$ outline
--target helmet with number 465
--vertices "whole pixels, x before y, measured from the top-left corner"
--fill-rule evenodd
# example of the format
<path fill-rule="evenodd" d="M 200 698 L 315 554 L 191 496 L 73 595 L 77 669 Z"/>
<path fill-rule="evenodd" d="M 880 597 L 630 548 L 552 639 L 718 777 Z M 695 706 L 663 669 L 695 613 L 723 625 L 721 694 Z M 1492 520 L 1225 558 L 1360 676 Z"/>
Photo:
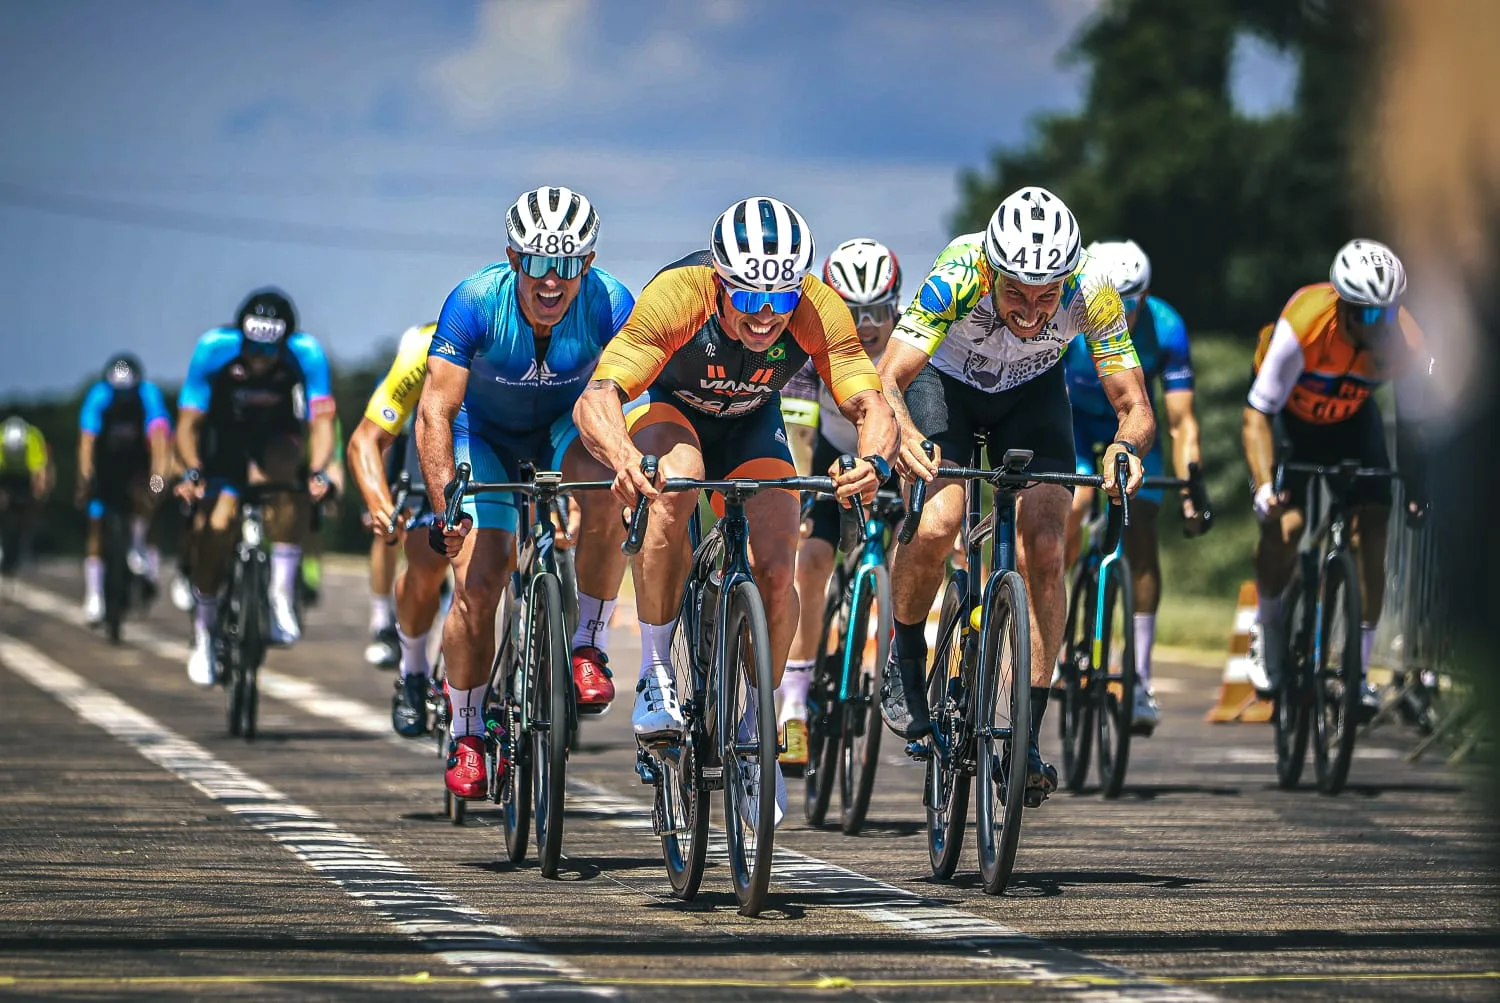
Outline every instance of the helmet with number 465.
<path fill-rule="evenodd" d="M 599 230 L 599 216 L 586 197 L 565 187 L 545 186 L 522 194 L 507 212 L 506 219 L 509 246 L 521 254 L 582 257 L 593 251 Z"/>

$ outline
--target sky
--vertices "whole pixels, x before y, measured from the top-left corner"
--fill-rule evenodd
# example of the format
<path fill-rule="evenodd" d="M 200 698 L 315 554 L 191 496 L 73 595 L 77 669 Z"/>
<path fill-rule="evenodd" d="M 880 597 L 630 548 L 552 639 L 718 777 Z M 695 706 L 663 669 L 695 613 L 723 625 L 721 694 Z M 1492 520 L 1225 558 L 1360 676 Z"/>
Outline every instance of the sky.
<path fill-rule="evenodd" d="M 9 365 L 0 374 L 0 397 L 73 389 L 95 376 L 111 351 L 135 350 L 153 378 L 180 381 L 197 335 L 228 320 L 247 292 L 266 283 L 283 286 L 336 364 L 370 361 L 408 325 L 434 319 L 449 289 L 505 252 L 503 212 L 523 190 L 550 183 L 584 191 L 602 215 L 597 263 L 636 290 L 662 265 L 704 244 L 714 216 L 737 198 L 765 192 L 786 199 L 807 217 L 823 254 L 848 237 L 873 236 L 895 249 L 912 284 L 946 242 L 959 170 L 982 165 L 995 145 L 1021 142 L 1034 115 L 1077 107 L 1084 78 L 1056 57 L 1101 0 L 865 0 L 847 3 L 764 0 L 161 0 L 143 4 L 106 0 L 0 1 L 0 332 Z M 1247 47 L 1238 69 L 1249 110 L 1273 110 L 1291 91 L 1274 53 Z"/>

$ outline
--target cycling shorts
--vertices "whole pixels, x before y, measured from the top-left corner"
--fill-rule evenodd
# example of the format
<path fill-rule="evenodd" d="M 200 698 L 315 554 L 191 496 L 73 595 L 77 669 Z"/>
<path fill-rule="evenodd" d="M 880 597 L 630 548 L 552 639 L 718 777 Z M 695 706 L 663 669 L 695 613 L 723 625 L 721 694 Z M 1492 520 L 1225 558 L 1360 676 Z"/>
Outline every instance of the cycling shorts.
<path fill-rule="evenodd" d="M 844 515 L 848 510 L 841 507 L 835 498 L 825 495 L 818 495 L 812 503 L 810 539 L 822 540 L 837 550 L 843 545 L 842 536 Z M 813 453 L 811 473 L 815 476 L 824 476 L 844 452 L 819 434 Z M 890 479 L 882 486 L 882 490 L 901 491 L 900 477 L 893 473 Z"/>
<path fill-rule="evenodd" d="M 1114 441 L 1118 430 L 1118 423 L 1112 418 L 1105 420 L 1091 419 L 1074 414 L 1073 432 L 1076 467 L 1076 472 L 1083 475 L 1095 475 L 1100 473 L 1096 461 L 1096 450 L 1101 449 Z M 1151 477 L 1162 476 L 1164 468 L 1162 452 L 1159 439 L 1142 460 L 1144 476 Z M 1165 493 L 1159 488 L 1142 488 L 1134 499 L 1160 506 Z"/>
<path fill-rule="evenodd" d="M 677 404 L 671 392 L 653 387 L 638 399 L 638 405 L 626 412 L 627 427 L 633 434 L 654 424 L 667 422 L 686 429 L 696 440 L 704 463 L 705 479 L 718 480 L 738 477 L 764 479 L 796 476 L 780 408 L 779 393 L 745 416 L 717 418 Z M 716 511 L 722 516 L 722 501 L 716 493 L 711 500 Z"/>
<path fill-rule="evenodd" d="M 560 470 L 565 452 L 578 437 L 578 431 L 573 422 L 571 412 L 565 412 L 549 426 L 527 433 L 507 434 L 504 440 L 482 438 L 461 424 L 454 426 L 453 441 L 455 463 L 468 462 L 471 468 L 471 480 L 475 482 L 518 482 L 521 462 L 531 462 L 540 470 Z M 521 497 L 513 494 L 494 492 L 467 497 L 461 510 L 473 519 L 476 529 L 495 529 L 515 533 L 519 525 Z"/>
<path fill-rule="evenodd" d="M 929 363 L 919 372 L 905 392 L 905 402 L 912 419 L 921 433 L 940 447 L 942 458 L 963 467 L 975 463 L 975 432 L 986 431 L 990 466 L 998 465 L 1006 449 L 1030 449 L 1035 454 L 1027 469 L 1033 472 L 1074 473 L 1075 467 L 1071 410 L 1066 388 L 1064 366 L 1057 362 L 1041 374 L 1005 391 L 985 392 L 942 372 Z"/>
<path fill-rule="evenodd" d="M 1357 460 L 1363 467 L 1390 468 L 1383 420 L 1376 400 L 1371 396 L 1346 420 L 1334 423 L 1314 423 L 1305 421 L 1285 410 L 1274 418 L 1277 442 L 1289 445 L 1289 452 L 1281 458 L 1298 462 L 1333 466 L 1345 460 Z M 1351 505 L 1389 505 L 1391 501 L 1390 483 L 1384 480 L 1366 479 L 1356 482 L 1347 498 Z M 1294 507 L 1305 508 L 1310 475 L 1288 472 L 1283 483 Z"/>
<path fill-rule="evenodd" d="M 292 429 L 273 429 L 265 431 L 239 430 L 238 436 L 217 438 L 202 467 L 207 486 L 205 502 L 211 508 L 220 491 L 239 495 L 249 482 L 250 469 L 253 465 L 265 473 L 268 455 L 275 453 L 302 457 L 293 480 L 300 483 L 306 480 L 309 472 L 306 460 L 306 430 L 300 425 Z"/>

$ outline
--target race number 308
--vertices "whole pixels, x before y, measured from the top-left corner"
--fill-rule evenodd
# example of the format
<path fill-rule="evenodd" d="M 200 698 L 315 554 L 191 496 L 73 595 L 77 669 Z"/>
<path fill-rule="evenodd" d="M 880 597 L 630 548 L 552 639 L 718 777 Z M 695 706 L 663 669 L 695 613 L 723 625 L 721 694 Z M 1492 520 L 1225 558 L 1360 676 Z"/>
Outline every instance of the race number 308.
<path fill-rule="evenodd" d="M 752 281 L 791 281 L 795 276 L 795 259 L 791 257 L 780 259 L 769 257 L 764 259 L 748 258 L 744 269 L 746 278 Z"/>

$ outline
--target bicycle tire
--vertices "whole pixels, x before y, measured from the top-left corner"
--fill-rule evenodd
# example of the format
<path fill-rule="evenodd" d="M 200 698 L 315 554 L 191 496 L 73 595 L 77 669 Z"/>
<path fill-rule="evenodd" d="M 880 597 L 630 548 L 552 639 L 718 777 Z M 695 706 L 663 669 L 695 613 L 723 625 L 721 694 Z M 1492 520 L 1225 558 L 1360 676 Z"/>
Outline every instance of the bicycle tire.
<path fill-rule="evenodd" d="M 269 577 L 268 556 L 263 550 L 253 549 L 245 563 L 246 572 L 242 582 L 242 609 L 240 638 L 241 660 L 239 677 L 242 690 L 240 702 L 242 736 L 248 741 L 256 738 L 258 714 L 258 670 L 264 658 L 269 639 Z"/>
<path fill-rule="evenodd" d="M 846 633 L 846 647 L 858 646 L 857 658 L 851 657 L 851 664 L 858 665 L 856 698 L 843 704 L 839 746 L 839 769 L 841 804 L 840 830 L 846 835 L 857 835 L 867 814 L 878 765 L 882 728 L 878 699 L 880 673 L 888 658 L 893 629 L 893 611 L 889 570 L 883 565 L 873 565 L 863 572 L 868 578 L 868 587 L 859 591 L 862 606 L 849 618 L 853 628 Z M 864 657 L 873 634 L 874 644 L 873 658 Z M 870 623 L 872 605 L 874 609 L 873 631 Z"/>
<path fill-rule="evenodd" d="M 741 916 L 754 917 L 762 910 L 769 884 L 774 844 L 778 746 L 768 626 L 760 593 L 751 580 L 736 583 L 730 595 L 724 627 L 725 657 L 718 686 L 721 756 L 724 766 L 724 811 L 729 867 Z M 747 788 L 745 773 L 747 767 L 758 767 L 758 781 L 752 794 Z M 753 819 L 743 817 L 740 805 L 741 794 L 754 809 Z M 748 720 L 748 734 L 741 736 L 741 724 Z"/>
<path fill-rule="evenodd" d="M 1024 809 L 1027 767 L 1026 752 L 1030 736 L 1031 639 L 1029 609 L 1024 581 L 1016 571 L 1006 571 L 993 579 L 984 603 L 975 692 L 978 699 L 976 762 L 976 846 L 984 892 L 995 896 L 1004 892 L 1013 871 Z"/>
<path fill-rule="evenodd" d="M 443 656 L 440 648 L 433 665 L 431 678 L 429 704 L 431 716 L 431 729 L 440 761 L 446 761 L 450 736 L 450 714 L 446 694 Z M 462 825 L 466 817 L 466 803 L 463 799 L 455 798 L 445 786 L 443 792 L 443 814 L 453 825 Z"/>
<path fill-rule="evenodd" d="M 939 751 L 931 740 L 924 783 L 924 801 L 927 811 L 927 830 L 930 865 L 934 878 L 949 880 L 956 869 L 967 819 L 971 778 L 958 761 L 960 736 L 955 726 L 960 716 L 956 701 L 960 697 L 969 622 L 967 603 L 967 572 L 956 569 L 951 573 L 940 611 L 938 640 L 932 666 L 929 670 L 929 704 L 934 735 L 942 734 L 952 757 L 946 767 Z"/>
<path fill-rule="evenodd" d="M 240 737 L 242 733 L 242 718 L 241 703 L 243 690 L 240 679 L 243 654 L 240 639 L 243 632 L 243 603 L 240 598 L 244 588 L 245 564 L 237 556 L 231 566 L 223 603 L 215 626 L 214 644 L 225 692 L 227 729 L 231 737 Z"/>
<path fill-rule="evenodd" d="M 1324 566 L 1317 608 L 1319 635 L 1322 639 L 1313 676 L 1314 764 L 1319 792 L 1334 796 L 1342 791 L 1350 769 L 1358 725 L 1364 671 L 1361 662 L 1361 599 L 1357 569 L 1350 553 L 1341 550 L 1329 558 Z"/>
<path fill-rule="evenodd" d="M 560 587 L 563 617 L 566 632 L 563 636 L 570 639 L 576 633 L 580 616 L 576 570 L 576 546 L 565 550 L 554 548 L 553 552 L 557 576 Z"/>
<path fill-rule="evenodd" d="M 1136 658 L 1133 623 L 1134 598 L 1130 567 L 1122 557 L 1111 563 L 1105 571 L 1105 614 L 1095 660 L 1099 662 L 1095 677 L 1099 682 L 1095 703 L 1097 765 L 1102 796 L 1108 799 L 1118 798 L 1122 792 L 1128 768 L 1132 735 L 1132 723 L 1136 685 Z M 1118 674 L 1110 669 L 1117 631 L 1119 635 L 1120 667 Z"/>
<path fill-rule="evenodd" d="M 128 565 L 129 527 L 124 515 L 114 509 L 106 510 L 102 527 L 102 544 L 104 624 L 107 638 L 112 645 L 120 643 L 122 622 L 129 603 L 130 572 Z"/>
<path fill-rule="evenodd" d="M 685 741 L 678 747 L 676 757 L 662 758 L 662 774 L 655 788 L 656 810 L 664 861 L 674 896 L 684 901 L 694 898 L 701 883 L 708 844 L 710 793 L 704 788 L 698 750 L 703 734 L 699 697 L 701 676 L 696 656 L 699 587 L 695 579 L 686 586 L 670 648 L 670 657 L 685 716 Z"/>
<path fill-rule="evenodd" d="M 1307 666 L 1311 656 L 1306 647 L 1312 642 L 1311 624 L 1308 614 L 1308 598 L 1302 575 L 1298 569 L 1283 594 L 1286 646 L 1282 654 L 1281 681 L 1274 698 L 1273 724 L 1278 787 L 1291 790 L 1298 785 L 1305 762 L 1310 728 L 1310 713 L 1306 680 Z"/>
<path fill-rule="evenodd" d="M 516 658 L 509 642 L 496 659 L 503 659 L 503 697 L 500 701 L 499 716 L 504 723 L 504 734 L 491 736 L 491 740 L 500 743 L 500 753 L 507 761 L 505 775 L 501 782 L 493 784 L 494 798 L 501 803 L 504 837 L 509 861 L 517 867 L 524 862 L 532 837 L 531 821 L 533 782 L 530 744 L 525 735 L 521 733 L 519 703 L 522 698 L 517 688 L 521 673 L 526 671 L 524 658 Z"/>
<path fill-rule="evenodd" d="M 533 810 L 539 866 L 543 877 L 556 878 L 561 859 L 567 765 L 575 709 L 570 654 L 564 629 L 564 599 L 559 578 L 544 571 L 534 577 L 532 584 L 530 656 L 533 666 L 531 677 L 535 683 L 532 695 L 531 765 L 533 781 Z M 545 720 L 545 729 L 536 725 Z"/>
<path fill-rule="evenodd" d="M 1064 658 L 1059 667 L 1063 685 L 1061 705 L 1057 713 L 1062 754 L 1062 783 L 1066 790 L 1079 793 L 1086 785 L 1093 752 L 1094 730 L 1094 694 L 1089 687 L 1093 681 L 1094 669 L 1092 657 L 1094 590 L 1097 586 L 1097 561 L 1081 562 L 1075 573 L 1067 611 Z"/>
<path fill-rule="evenodd" d="M 804 770 L 804 816 L 809 827 L 820 828 L 825 824 L 838 763 L 839 749 L 838 736 L 843 714 L 839 699 L 842 647 L 842 637 L 833 653 L 829 651 L 831 637 L 843 606 L 845 587 L 843 568 L 836 568 L 826 592 L 813 675 L 809 688 L 808 739 L 808 763 Z"/>

